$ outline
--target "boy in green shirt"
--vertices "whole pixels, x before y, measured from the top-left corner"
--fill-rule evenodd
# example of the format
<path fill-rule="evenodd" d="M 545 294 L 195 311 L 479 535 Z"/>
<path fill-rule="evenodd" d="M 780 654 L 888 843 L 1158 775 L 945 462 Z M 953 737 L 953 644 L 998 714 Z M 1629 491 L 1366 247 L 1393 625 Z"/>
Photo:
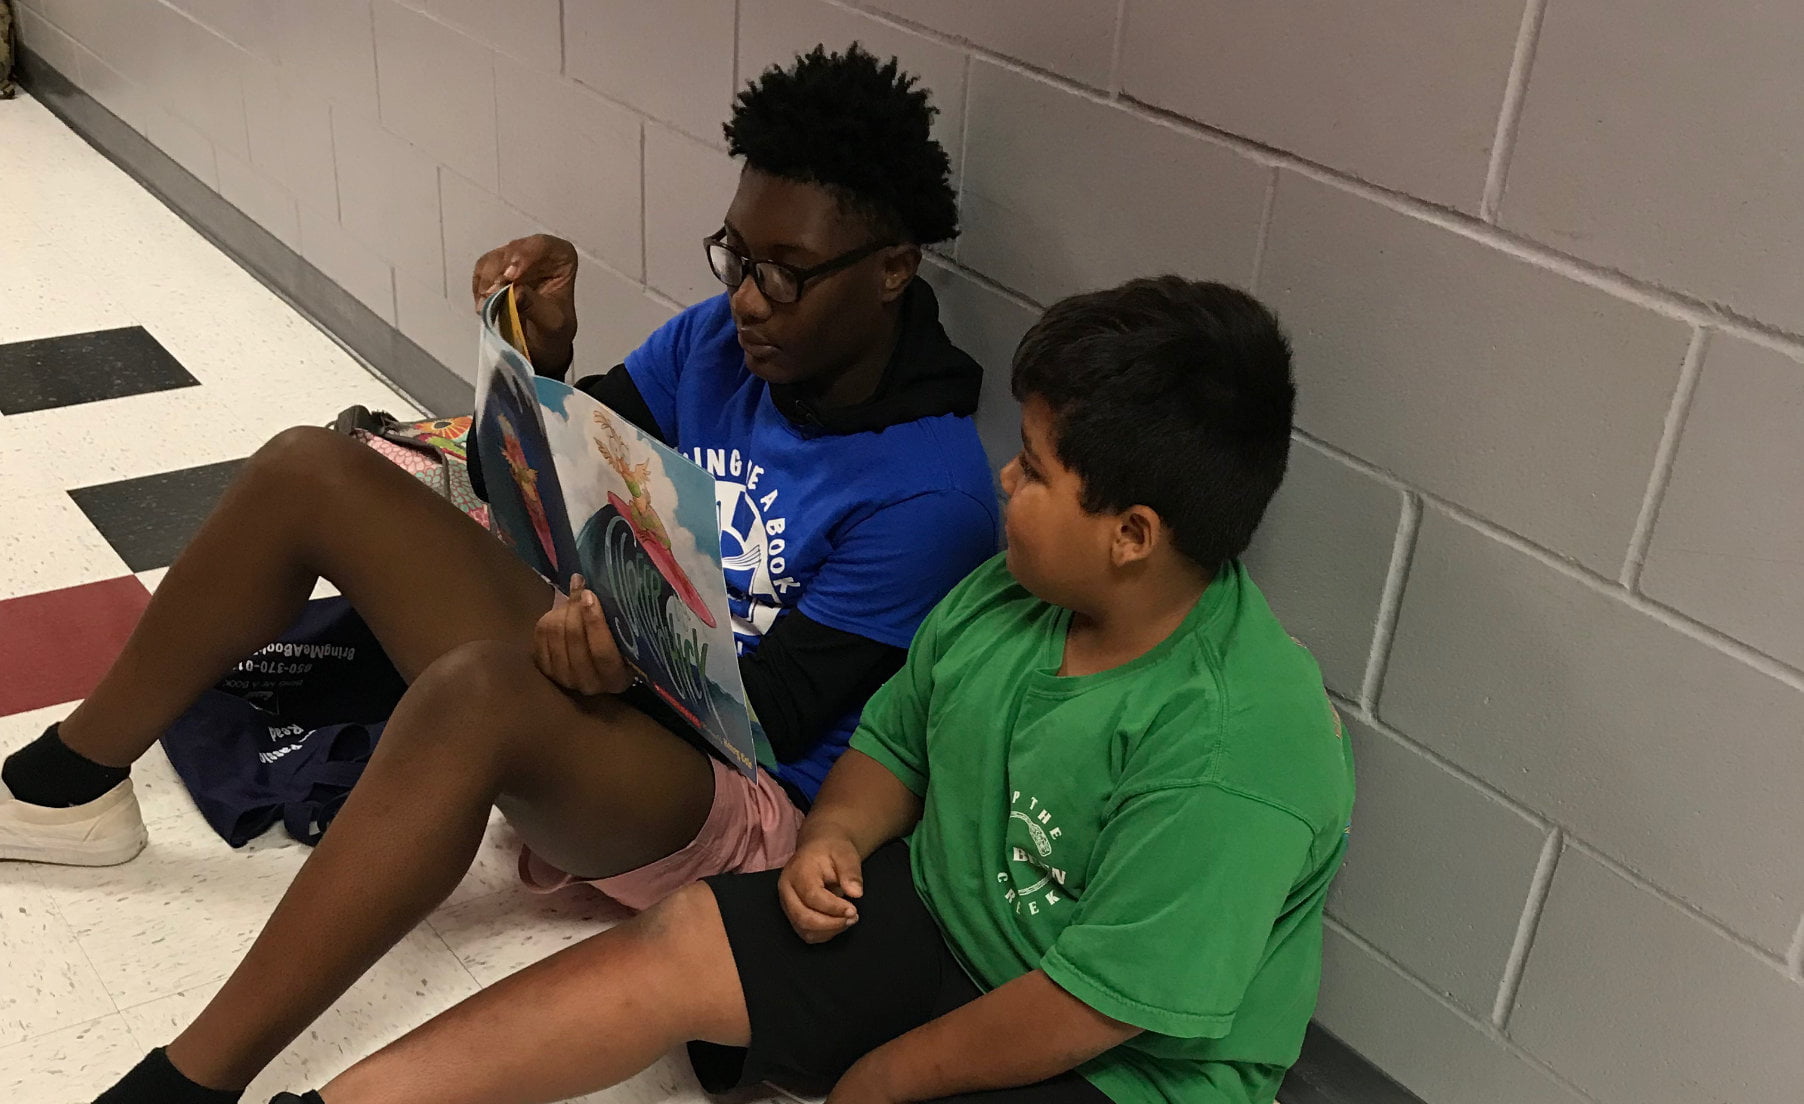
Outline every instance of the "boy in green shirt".
<path fill-rule="evenodd" d="M 1342 856 L 1352 797 L 1352 759 L 1312 658 L 1286 635 L 1238 561 L 1285 470 L 1294 395 L 1287 346 L 1272 316 L 1246 294 L 1168 276 L 1061 301 L 1022 339 L 1012 385 L 1022 405 L 1023 451 L 1003 469 L 1009 549 L 966 580 L 928 616 L 900 673 L 872 698 L 850 748 L 829 776 L 783 871 L 714 878 L 481 994 L 344 1074 L 323 1090 L 324 1103 L 552 1101 L 622 1080 L 682 1041 L 708 1089 L 767 1080 L 830 1092 L 830 1104 L 931 1100 L 1015 1104 L 1268 1103 L 1298 1051 L 1319 985 L 1322 904 Z"/>

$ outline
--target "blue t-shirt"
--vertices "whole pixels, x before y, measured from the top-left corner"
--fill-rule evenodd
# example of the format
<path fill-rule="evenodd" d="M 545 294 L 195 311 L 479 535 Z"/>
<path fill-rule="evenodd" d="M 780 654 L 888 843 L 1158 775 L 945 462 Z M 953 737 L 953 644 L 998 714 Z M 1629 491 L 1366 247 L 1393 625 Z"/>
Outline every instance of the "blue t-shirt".
<path fill-rule="evenodd" d="M 798 609 L 817 623 L 905 649 L 930 608 L 997 549 L 998 519 L 992 474 L 972 418 L 947 414 L 844 435 L 805 430 L 789 421 L 774 405 L 767 383 L 747 371 L 725 294 L 688 308 L 655 331 L 624 363 L 667 442 L 715 476 L 725 578 L 739 654 L 748 654 L 787 610 Z M 841 717 L 800 759 L 778 765 L 774 773 L 812 799 L 858 723 L 860 709 Z"/>

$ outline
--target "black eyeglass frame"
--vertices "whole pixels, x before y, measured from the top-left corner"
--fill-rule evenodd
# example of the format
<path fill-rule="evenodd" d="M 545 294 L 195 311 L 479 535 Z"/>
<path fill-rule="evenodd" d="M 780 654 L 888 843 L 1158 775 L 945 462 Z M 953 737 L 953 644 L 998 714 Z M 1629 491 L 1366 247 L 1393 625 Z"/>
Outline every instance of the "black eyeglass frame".
<path fill-rule="evenodd" d="M 710 269 L 725 286 L 735 290 L 749 274 L 760 293 L 772 302 L 786 304 L 799 301 L 810 281 L 843 269 L 898 243 L 879 240 L 843 253 L 820 264 L 805 269 L 774 260 L 757 260 L 734 249 L 725 240 L 727 231 L 723 229 L 704 239 L 703 244 Z M 795 293 L 793 298 L 785 299 L 772 294 L 762 273 L 767 267 L 781 271 L 794 282 Z M 713 263 L 716 246 L 738 262 L 741 274 L 738 281 L 732 281 Z"/>

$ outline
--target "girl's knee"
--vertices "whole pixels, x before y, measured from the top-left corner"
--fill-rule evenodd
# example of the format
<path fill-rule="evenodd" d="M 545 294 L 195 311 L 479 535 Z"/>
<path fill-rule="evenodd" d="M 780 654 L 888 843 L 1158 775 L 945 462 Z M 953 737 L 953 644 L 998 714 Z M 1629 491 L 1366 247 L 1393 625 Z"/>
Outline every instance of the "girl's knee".
<path fill-rule="evenodd" d="M 544 713 L 551 684 L 535 668 L 523 645 L 483 639 L 456 645 L 428 665 L 411 683 L 382 737 L 382 744 L 407 743 L 430 748 L 437 755 L 454 749 L 457 755 L 468 760 L 493 758 L 500 764 L 511 760 L 511 749 L 532 717 Z"/>
<path fill-rule="evenodd" d="M 423 699 L 448 710 L 447 715 L 470 715 L 493 711 L 513 715 L 550 691 L 550 684 L 537 669 L 524 643 L 487 639 L 456 644 L 428 665 L 409 687 L 408 696 Z"/>
<path fill-rule="evenodd" d="M 276 502 L 292 504 L 322 493 L 335 494 L 356 493 L 355 481 L 369 472 L 370 450 L 348 436 L 318 426 L 294 426 L 278 433 L 252 454 L 245 466 L 240 478 L 254 483 L 261 494 Z"/>
<path fill-rule="evenodd" d="M 253 468 L 269 468 L 283 471 L 317 469 L 340 461 L 345 454 L 346 446 L 359 447 L 353 439 L 323 427 L 302 425 L 288 428 L 276 434 L 252 455 L 250 462 Z"/>

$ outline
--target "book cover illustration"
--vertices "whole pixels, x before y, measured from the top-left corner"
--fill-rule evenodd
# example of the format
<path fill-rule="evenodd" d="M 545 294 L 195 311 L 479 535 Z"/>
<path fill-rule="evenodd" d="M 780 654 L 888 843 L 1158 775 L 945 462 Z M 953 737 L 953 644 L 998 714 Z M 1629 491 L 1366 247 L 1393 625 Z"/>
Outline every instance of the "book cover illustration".
<path fill-rule="evenodd" d="M 735 766 L 749 775 L 756 769 L 757 743 L 739 672 L 722 570 L 714 477 L 589 396 L 559 381 L 535 376 L 518 340 L 517 316 L 510 319 L 512 288 L 503 288 L 486 302 L 482 311 L 475 438 L 496 530 L 523 560 L 565 592 L 579 572 L 596 595 L 622 656 L 641 679 Z"/>

